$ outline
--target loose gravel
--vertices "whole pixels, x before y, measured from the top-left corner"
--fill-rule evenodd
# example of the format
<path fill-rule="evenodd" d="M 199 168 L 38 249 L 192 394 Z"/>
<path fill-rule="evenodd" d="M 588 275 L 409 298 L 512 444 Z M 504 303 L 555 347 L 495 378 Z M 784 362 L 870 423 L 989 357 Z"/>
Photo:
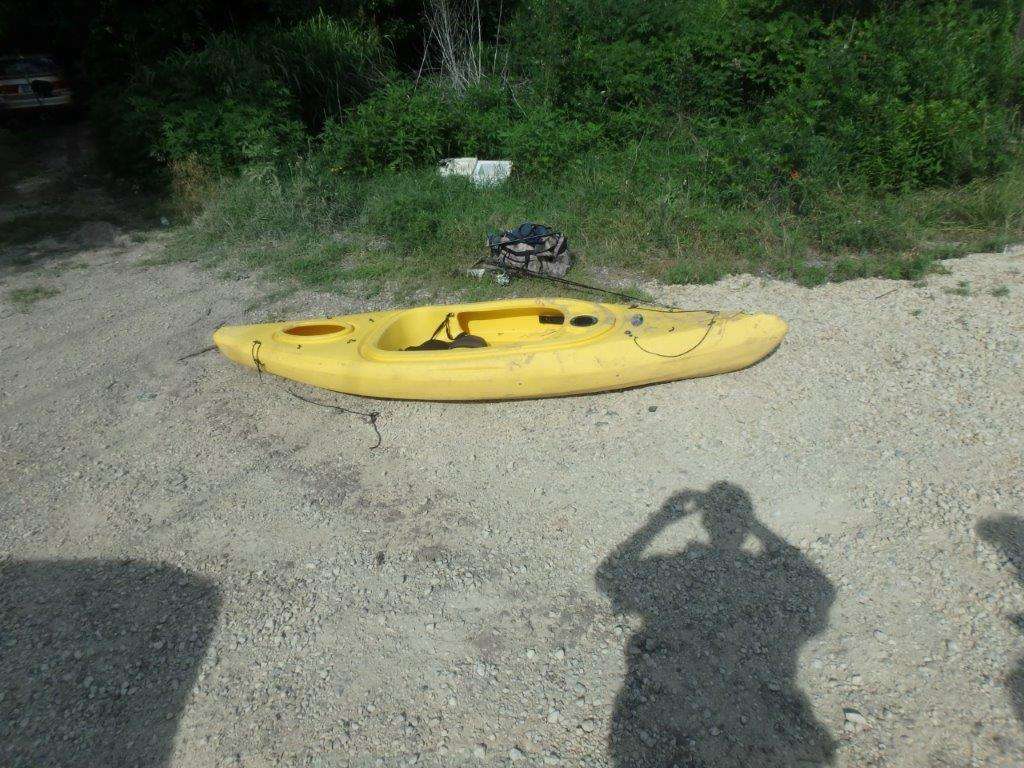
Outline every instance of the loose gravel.
<path fill-rule="evenodd" d="M 1024 247 L 947 261 L 948 272 L 917 283 L 862 280 L 810 289 L 744 275 L 692 288 L 648 286 L 658 298 L 683 305 L 776 312 L 790 322 L 790 335 L 772 358 L 735 374 L 591 396 L 531 402 L 464 404 L 370 402 L 259 377 L 213 353 L 177 360 L 205 346 L 216 325 L 271 317 L 337 314 L 367 306 L 359 299 L 306 293 L 266 306 L 258 279 L 221 280 L 189 264 L 152 266 L 161 244 L 114 233 L 98 247 L 74 244 L 30 267 L 0 269 L 0 293 L 44 283 L 61 291 L 24 309 L 0 304 L 0 645 L 0 763 L 5 765 L 346 766 L 991 766 L 1023 765 L 1024 490 L 1021 415 L 1024 404 Z M 381 413 L 382 447 L 360 420 L 298 401 L 284 390 Z"/>

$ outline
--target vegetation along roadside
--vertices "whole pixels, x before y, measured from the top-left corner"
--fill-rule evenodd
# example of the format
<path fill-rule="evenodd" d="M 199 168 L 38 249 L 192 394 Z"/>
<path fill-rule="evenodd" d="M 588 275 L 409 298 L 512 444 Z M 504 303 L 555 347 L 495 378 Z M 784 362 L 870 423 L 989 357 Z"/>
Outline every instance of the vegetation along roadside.
<path fill-rule="evenodd" d="M 193 14 L 175 14 L 177 2 L 162 0 L 153 15 L 114 14 L 115 24 L 96 27 L 79 52 L 101 148 L 116 171 L 169 190 L 180 215 L 169 256 L 265 268 L 273 276 L 329 290 L 356 283 L 366 292 L 472 285 L 450 275 L 482 253 L 485 232 L 536 219 L 565 230 L 588 270 L 613 269 L 679 283 L 713 281 L 730 272 L 770 274 L 807 284 L 875 275 L 915 279 L 940 259 L 1024 239 L 1024 164 L 1020 152 L 1024 70 L 1021 3 L 1008 0 L 909 2 L 762 0 L 654 0 L 533 0 L 482 4 L 460 0 L 279 4 L 234 15 L 215 3 L 201 3 Z M 437 159 L 465 155 L 511 158 L 517 169 L 508 184 L 488 190 L 435 176 Z"/>

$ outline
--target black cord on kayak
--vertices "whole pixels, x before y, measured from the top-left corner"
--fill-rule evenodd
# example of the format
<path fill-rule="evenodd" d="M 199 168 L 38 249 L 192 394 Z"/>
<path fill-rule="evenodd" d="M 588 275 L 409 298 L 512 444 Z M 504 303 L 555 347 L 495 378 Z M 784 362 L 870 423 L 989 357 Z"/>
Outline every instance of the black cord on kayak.
<path fill-rule="evenodd" d="M 443 329 L 449 341 L 453 341 L 454 339 L 451 332 L 450 323 L 453 313 L 448 312 L 444 318 L 431 335 L 429 340 L 434 340 Z"/>
<path fill-rule="evenodd" d="M 632 338 L 636 346 L 642 351 L 649 354 L 664 358 L 676 358 L 681 357 L 692 352 L 700 346 L 708 337 L 718 317 L 718 313 L 714 312 L 711 319 L 700 340 L 690 348 L 682 352 L 674 354 L 666 354 L 660 353 L 644 348 L 640 343 L 637 337 L 633 334 Z"/>
<path fill-rule="evenodd" d="M 343 413 L 349 413 L 362 419 L 363 423 L 370 425 L 377 436 L 377 442 L 370 446 L 371 451 L 379 447 L 384 440 L 380 433 L 380 429 L 377 425 L 377 421 L 380 417 L 380 411 L 358 411 L 331 403 L 322 403 L 297 394 L 281 386 L 281 389 L 296 399 L 311 405 L 318 405 L 322 408 L 332 408 Z M 260 378 L 261 383 L 263 380 L 263 362 L 260 358 L 260 348 L 264 344 L 258 339 L 253 339 L 252 346 L 249 350 L 249 354 Z"/>
<path fill-rule="evenodd" d="M 262 383 L 262 373 L 263 365 L 258 356 L 259 349 L 262 345 L 262 342 L 258 340 L 253 340 L 250 351 L 251 358 L 257 370 L 259 379 Z"/>
<path fill-rule="evenodd" d="M 377 438 L 377 442 L 368 450 L 373 450 L 379 447 L 382 443 L 382 436 L 378 427 L 377 421 L 381 413 L 376 411 L 365 412 L 346 408 L 339 405 L 321 402 L 304 397 L 290 390 L 285 389 L 286 392 L 301 401 L 322 407 L 334 409 L 341 412 L 359 416 L 362 420 L 373 428 Z"/>

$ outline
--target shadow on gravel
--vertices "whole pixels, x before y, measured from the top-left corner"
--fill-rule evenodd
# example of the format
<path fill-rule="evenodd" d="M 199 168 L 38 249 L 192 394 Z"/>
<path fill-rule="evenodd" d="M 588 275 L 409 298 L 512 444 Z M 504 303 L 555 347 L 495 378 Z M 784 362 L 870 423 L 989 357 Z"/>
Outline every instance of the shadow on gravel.
<path fill-rule="evenodd" d="M 209 581 L 173 567 L 152 563 L 97 560 L 10 562 L 0 568 L 0 766 L 163 766 L 169 764 L 177 722 L 210 639 L 219 610 L 219 592 Z"/>
<path fill-rule="evenodd" d="M 610 597 L 617 611 L 641 615 L 645 625 L 628 641 L 626 678 L 615 702 L 609 739 L 610 755 L 618 768 L 646 766 L 692 768 L 821 766 L 832 763 L 836 742 L 815 718 L 809 702 L 796 683 L 798 654 L 804 642 L 825 630 L 835 590 L 828 578 L 792 546 L 757 521 L 748 495 L 738 486 L 720 481 L 705 491 L 686 490 L 672 495 L 644 526 L 600 564 L 596 576 L 598 587 Z M 710 542 L 692 543 L 676 554 L 644 555 L 645 549 L 666 527 L 691 514 L 700 515 Z M 742 546 L 749 536 L 757 541 L 757 555 Z"/>
<path fill-rule="evenodd" d="M 1024 587 L 1024 519 L 1009 515 L 1005 515 L 982 521 L 978 524 L 977 531 L 981 538 L 998 548 L 1015 567 L 1018 580 Z M 1014 668 L 1006 677 L 1004 681 L 1015 713 L 1019 721 L 1024 725 L 1024 656 L 1017 661 Z M 1010 618 L 1018 630 L 1024 635 L 1024 615 L 1017 615 Z"/>

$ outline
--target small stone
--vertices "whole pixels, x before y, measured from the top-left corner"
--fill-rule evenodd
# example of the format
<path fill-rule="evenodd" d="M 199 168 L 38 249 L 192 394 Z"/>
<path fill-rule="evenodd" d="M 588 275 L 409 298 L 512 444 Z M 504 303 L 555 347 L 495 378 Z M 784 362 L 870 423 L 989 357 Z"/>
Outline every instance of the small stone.
<path fill-rule="evenodd" d="M 654 405 L 650 405 L 649 407 L 648 405 L 648 412 L 652 413 L 656 412 L 658 407 Z"/>
<path fill-rule="evenodd" d="M 482 744 L 477 744 L 473 749 L 473 755 L 475 758 L 482 759 L 486 756 L 486 746 Z"/>
<path fill-rule="evenodd" d="M 559 648 L 554 651 L 554 657 L 558 660 L 563 660 L 566 655 L 565 648 Z"/>
<path fill-rule="evenodd" d="M 527 650 L 526 655 L 527 659 L 531 660 L 535 658 L 536 654 L 535 650 L 531 648 Z"/>
<path fill-rule="evenodd" d="M 843 708 L 844 720 L 844 729 L 848 731 L 862 730 L 868 727 L 868 720 L 862 713 L 855 709 L 850 707 Z"/>
<path fill-rule="evenodd" d="M 583 731 L 587 733 L 593 732 L 596 728 L 596 723 L 591 719 L 586 719 L 582 721 L 580 726 Z"/>
<path fill-rule="evenodd" d="M 509 751 L 509 756 L 511 760 L 516 761 L 521 759 L 525 756 L 522 751 L 516 747 L 512 747 Z"/>

